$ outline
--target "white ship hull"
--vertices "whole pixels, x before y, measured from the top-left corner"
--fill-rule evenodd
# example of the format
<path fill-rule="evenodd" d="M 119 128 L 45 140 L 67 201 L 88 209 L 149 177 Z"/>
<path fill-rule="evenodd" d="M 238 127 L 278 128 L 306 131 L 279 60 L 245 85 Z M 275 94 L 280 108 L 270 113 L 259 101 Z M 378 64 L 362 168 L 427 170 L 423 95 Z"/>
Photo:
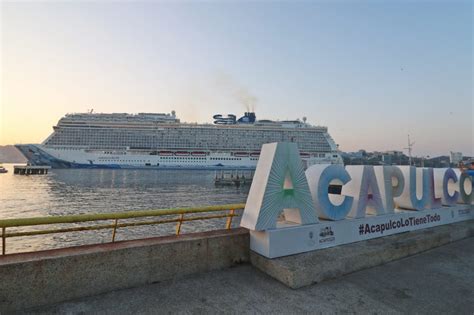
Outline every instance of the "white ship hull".
<path fill-rule="evenodd" d="M 240 168 L 253 169 L 256 167 L 258 160 L 257 154 L 249 152 L 247 156 L 240 156 L 231 152 L 216 152 L 170 151 L 158 152 L 155 154 L 141 154 L 136 152 L 124 150 L 120 152 L 108 151 L 97 151 L 73 148 L 69 149 L 65 148 L 52 148 L 41 145 L 31 145 L 17 145 L 17 147 L 28 159 L 30 164 L 37 165 L 49 165 L 60 168 L 177 168 L 200 169 Z M 324 157 L 301 157 L 305 165 L 320 164 L 325 164 L 329 163 L 336 164 L 342 163 L 339 156 L 335 157 L 328 154 Z"/>

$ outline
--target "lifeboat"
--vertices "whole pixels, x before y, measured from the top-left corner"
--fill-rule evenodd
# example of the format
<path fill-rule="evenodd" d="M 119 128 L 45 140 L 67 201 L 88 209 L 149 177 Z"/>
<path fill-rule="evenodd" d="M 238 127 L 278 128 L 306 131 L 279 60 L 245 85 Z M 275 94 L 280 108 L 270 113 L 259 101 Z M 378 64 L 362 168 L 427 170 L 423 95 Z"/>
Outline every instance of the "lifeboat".
<path fill-rule="evenodd" d="M 260 153 L 261 152 L 251 152 L 250 155 L 252 157 L 259 157 Z"/>
<path fill-rule="evenodd" d="M 206 156 L 207 154 L 206 152 L 202 151 L 194 151 L 190 154 L 193 156 Z"/>
<path fill-rule="evenodd" d="M 162 156 L 172 156 L 173 154 L 173 152 L 171 151 L 159 151 L 159 155 Z"/>
<path fill-rule="evenodd" d="M 177 156 L 189 156 L 190 154 L 190 152 L 188 151 L 176 151 L 175 154 Z"/>
<path fill-rule="evenodd" d="M 249 153 L 247 152 L 234 152 L 233 156 L 234 155 L 236 157 L 248 157 L 249 155 Z"/>
<path fill-rule="evenodd" d="M 305 158 L 309 158 L 310 156 L 310 154 L 305 152 L 300 152 L 300 157 Z"/>

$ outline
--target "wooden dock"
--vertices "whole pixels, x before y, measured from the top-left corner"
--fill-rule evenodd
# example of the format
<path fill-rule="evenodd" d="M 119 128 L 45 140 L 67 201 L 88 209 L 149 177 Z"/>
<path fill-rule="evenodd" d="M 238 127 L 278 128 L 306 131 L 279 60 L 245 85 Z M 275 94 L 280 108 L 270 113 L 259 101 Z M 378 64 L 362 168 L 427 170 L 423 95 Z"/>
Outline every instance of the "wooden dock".
<path fill-rule="evenodd" d="M 236 186 L 238 187 L 242 185 L 251 185 L 253 178 L 253 171 L 223 171 L 217 172 L 216 170 L 214 181 L 215 185 L 220 186 Z"/>
<path fill-rule="evenodd" d="M 51 167 L 49 166 L 42 166 L 22 165 L 15 165 L 14 168 L 14 174 L 19 175 L 46 175 Z"/>

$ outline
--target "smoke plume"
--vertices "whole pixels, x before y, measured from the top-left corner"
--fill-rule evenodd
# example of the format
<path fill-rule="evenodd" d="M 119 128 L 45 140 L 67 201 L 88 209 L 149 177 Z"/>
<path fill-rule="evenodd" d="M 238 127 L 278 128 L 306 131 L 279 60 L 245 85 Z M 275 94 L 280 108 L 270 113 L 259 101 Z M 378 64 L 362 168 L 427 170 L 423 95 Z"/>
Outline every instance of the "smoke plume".
<path fill-rule="evenodd" d="M 236 101 L 244 106 L 247 112 L 253 112 L 255 111 L 258 99 L 245 87 L 240 84 L 229 75 L 225 74 L 221 74 L 216 77 L 216 82 L 220 90 L 226 94 L 230 96 Z"/>

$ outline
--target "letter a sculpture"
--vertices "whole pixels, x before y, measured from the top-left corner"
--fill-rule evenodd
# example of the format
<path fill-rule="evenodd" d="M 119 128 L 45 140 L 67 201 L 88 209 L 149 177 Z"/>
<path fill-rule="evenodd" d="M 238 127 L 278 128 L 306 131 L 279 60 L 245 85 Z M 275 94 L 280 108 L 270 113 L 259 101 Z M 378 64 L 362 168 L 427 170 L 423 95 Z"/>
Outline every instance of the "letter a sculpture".
<path fill-rule="evenodd" d="M 311 195 L 299 153 L 296 143 L 272 143 L 263 145 L 258 163 L 241 222 L 241 226 L 245 227 L 251 230 L 261 231 L 276 228 L 278 218 L 279 214 L 283 212 L 286 220 L 305 225 L 319 222 L 313 207 Z"/>

